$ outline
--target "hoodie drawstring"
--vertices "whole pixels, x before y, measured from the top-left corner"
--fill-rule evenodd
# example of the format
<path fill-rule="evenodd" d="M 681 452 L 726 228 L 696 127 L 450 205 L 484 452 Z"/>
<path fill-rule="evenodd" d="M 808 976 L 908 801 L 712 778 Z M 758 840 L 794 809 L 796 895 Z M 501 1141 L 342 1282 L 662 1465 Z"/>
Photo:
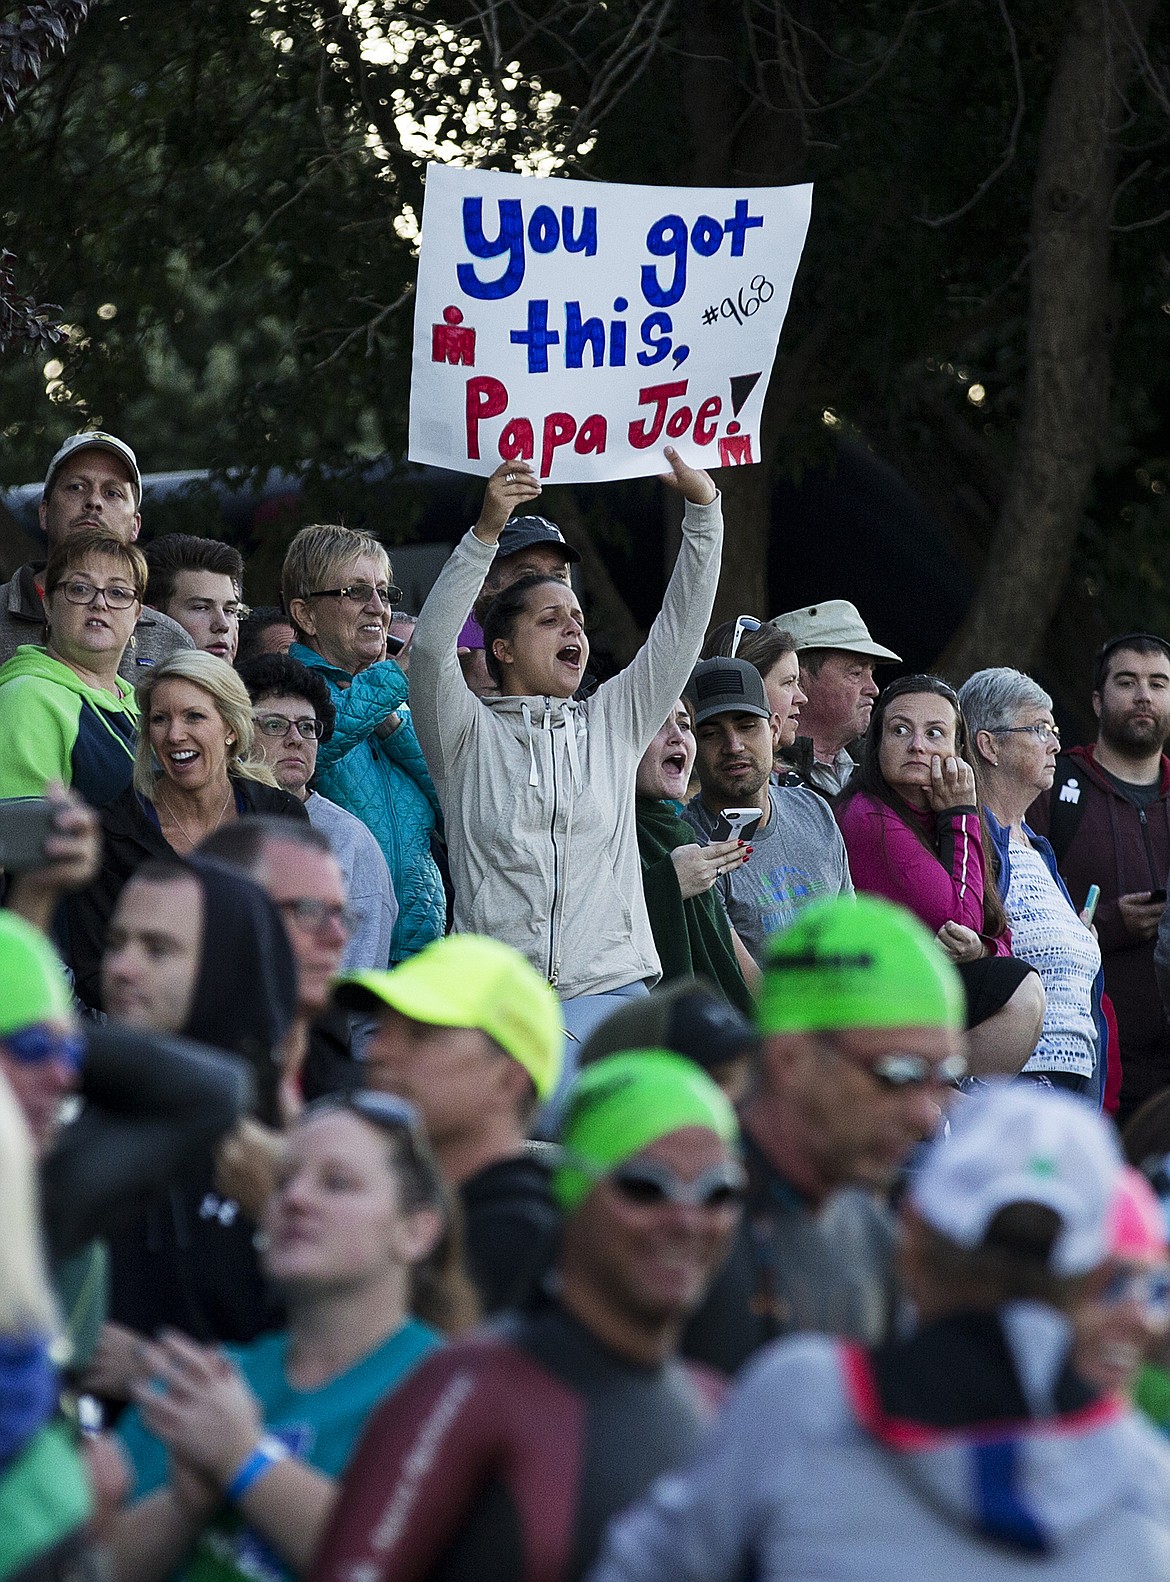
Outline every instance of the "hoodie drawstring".
<path fill-rule="evenodd" d="M 527 703 L 523 703 L 520 708 L 526 729 L 530 760 L 529 786 L 534 788 L 539 785 L 539 777 L 534 742 L 534 728 L 531 713 Z"/>

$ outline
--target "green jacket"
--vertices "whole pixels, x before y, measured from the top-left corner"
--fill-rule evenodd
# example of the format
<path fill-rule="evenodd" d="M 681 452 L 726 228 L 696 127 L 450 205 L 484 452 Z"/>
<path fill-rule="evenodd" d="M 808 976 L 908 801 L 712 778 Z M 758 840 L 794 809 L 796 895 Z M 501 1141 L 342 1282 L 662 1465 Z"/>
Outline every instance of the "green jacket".
<path fill-rule="evenodd" d="M 131 783 L 139 713 L 132 687 L 119 677 L 116 681 L 118 696 L 87 685 L 69 667 L 38 646 L 24 645 L 0 669 L 0 798 L 41 797 L 48 782 L 55 779 L 75 788 L 91 806 L 101 807 L 122 793 Z"/>

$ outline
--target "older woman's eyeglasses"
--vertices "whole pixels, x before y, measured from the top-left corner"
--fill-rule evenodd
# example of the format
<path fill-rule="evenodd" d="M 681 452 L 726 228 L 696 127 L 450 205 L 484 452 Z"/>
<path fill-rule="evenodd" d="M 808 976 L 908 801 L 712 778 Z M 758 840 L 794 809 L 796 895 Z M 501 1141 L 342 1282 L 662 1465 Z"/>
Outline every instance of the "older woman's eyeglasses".
<path fill-rule="evenodd" d="M 139 597 L 135 590 L 122 584 L 112 584 L 102 587 L 81 578 L 72 578 L 58 584 L 67 602 L 80 606 L 92 605 L 100 594 L 109 608 L 115 610 L 124 610 L 132 606 Z"/>
<path fill-rule="evenodd" d="M 359 607 L 363 607 L 371 602 L 376 593 L 382 605 L 392 608 L 395 602 L 403 597 L 402 589 L 390 584 L 356 583 L 339 588 L 328 590 L 319 590 L 308 595 L 309 599 L 325 597 L 342 599 Z"/>
<path fill-rule="evenodd" d="M 1049 740 L 1053 740 L 1059 745 L 1061 738 L 1059 727 L 1043 722 L 1028 725 L 995 729 L 990 733 L 995 735 L 1010 734 L 1029 734 L 1046 745 Z"/>
<path fill-rule="evenodd" d="M 311 739 L 320 740 L 324 733 L 324 723 L 315 717 L 305 717 L 292 720 L 278 714 L 258 714 L 253 717 L 256 728 L 263 735 L 274 738 L 284 738 L 294 731 L 303 739 Z"/>

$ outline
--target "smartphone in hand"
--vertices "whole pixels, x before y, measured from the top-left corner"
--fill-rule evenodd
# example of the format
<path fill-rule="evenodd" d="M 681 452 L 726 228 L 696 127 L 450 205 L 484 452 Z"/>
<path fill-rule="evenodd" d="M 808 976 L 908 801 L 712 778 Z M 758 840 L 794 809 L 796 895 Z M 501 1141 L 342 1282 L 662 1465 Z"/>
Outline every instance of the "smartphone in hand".
<path fill-rule="evenodd" d="M 718 815 L 711 836 L 712 843 L 736 839 L 746 842 L 751 840 L 755 833 L 763 816 L 759 808 L 728 808 Z"/>
<path fill-rule="evenodd" d="M 0 801 L 0 869 L 10 873 L 17 873 L 40 866 L 45 860 L 44 845 L 52 831 L 59 805 L 43 798 L 19 798 Z"/>

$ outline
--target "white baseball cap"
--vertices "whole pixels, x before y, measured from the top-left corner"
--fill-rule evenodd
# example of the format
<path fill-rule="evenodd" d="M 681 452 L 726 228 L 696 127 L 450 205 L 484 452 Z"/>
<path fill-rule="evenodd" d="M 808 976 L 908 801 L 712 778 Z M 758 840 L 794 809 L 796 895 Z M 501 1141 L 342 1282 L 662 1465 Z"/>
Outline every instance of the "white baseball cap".
<path fill-rule="evenodd" d="M 1017 1203 L 1036 1203 L 1054 1211 L 1062 1222 L 1047 1264 L 1053 1273 L 1066 1276 L 1082 1274 L 1098 1266 L 1109 1254 L 1113 1204 L 1124 1163 L 1112 1131 L 1086 1101 L 1060 1092 L 1005 1081 L 967 1099 L 951 1114 L 950 1135 L 935 1142 L 910 1187 L 910 1199 L 921 1216 L 947 1239 L 969 1250 L 984 1244 L 991 1221 L 1001 1209 Z"/>
<path fill-rule="evenodd" d="M 86 431 L 69 437 L 63 443 L 50 461 L 44 484 L 44 495 L 48 496 L 58 470 L 68 457 L 81 450 L 102 449 L 118 456 L 129 469 L 137 506 L 141 506 L 142 490 L 141 476 L 134 452 L 124 441 L 104 431 Z"/>

